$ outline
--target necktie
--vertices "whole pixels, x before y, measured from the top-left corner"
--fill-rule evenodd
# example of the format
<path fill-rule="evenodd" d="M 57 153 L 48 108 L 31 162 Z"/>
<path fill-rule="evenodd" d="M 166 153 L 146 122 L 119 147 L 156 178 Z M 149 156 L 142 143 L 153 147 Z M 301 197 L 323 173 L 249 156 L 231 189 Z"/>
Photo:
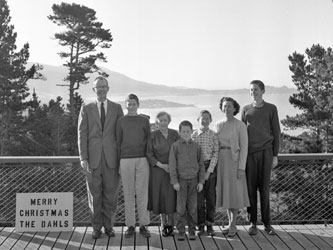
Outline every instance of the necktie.
<path fill-rule="evenodd" d="M 101 106 L 101 111 L 100 109 L 101 113 L 101 119 L 102 131 L 104 129 L 105 117 L 105 113 L 104 104 L 102 101 Z"/>

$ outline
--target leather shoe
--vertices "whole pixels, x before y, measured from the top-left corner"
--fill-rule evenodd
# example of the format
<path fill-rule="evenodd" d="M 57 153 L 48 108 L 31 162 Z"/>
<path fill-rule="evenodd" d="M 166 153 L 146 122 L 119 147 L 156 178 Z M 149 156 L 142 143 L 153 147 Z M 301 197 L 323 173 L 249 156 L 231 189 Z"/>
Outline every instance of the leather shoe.
<path fill-rule="evenodd" d="M 194 231 L 190 231 L 189 234 L 189 240 L 196 240 L 196 236 Z"/>
<path fill-rule="evenodd" d="M 215 236 L 215 232 L 212 226 L 207 226 L 207 234 L 210 236 Z"/>
<path fill-rule="evenodd" d="M 266 225 L 268 226 L 265 226 L 264 230 L 266 231 L 268 235 L 276 235 L 276 233 L 274 229 L 271 225 Z"/>
<path fill-rule="evenodd" d="M 113 228 L 105 228 L 105 234 L 109 237 L 115 237 L 115 230 L 114 232 Z"/>
<path fill-rule="evenodd" d="M 257 226 L 254 224 L 249 228 L 248 234 L 249 232 L 249 235 L 256 235 L 258 232 Z"/>
<path fill-rule="evenodd" d="M 97 239 L 101 237 L 101 230 L 94 230 L 92 233 L 92 237 L 93 239 Z"/>
<path fill-rule="evenodd" d="M 134 236 L 135 232 L 135 227 L 133 226 L 129 226 L 127 230 L 125 232 L 125 238 L 130 238 Z"/>

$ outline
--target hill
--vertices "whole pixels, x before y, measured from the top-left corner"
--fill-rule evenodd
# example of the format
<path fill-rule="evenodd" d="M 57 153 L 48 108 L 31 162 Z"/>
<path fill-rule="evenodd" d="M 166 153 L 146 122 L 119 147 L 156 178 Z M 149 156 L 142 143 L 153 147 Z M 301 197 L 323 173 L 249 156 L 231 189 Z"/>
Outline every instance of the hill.
<path fill-rule="evenodd" d="M 161 96 L 182 96 L 218 94 L 224 95 L 237 94 L 246 94 L 249 90 L 245 88 L 233 90 L 209 90 L 194 88 L 171 87 L 164 85 L 148 83 L 132 79 L 120 73 L 109 70 L 110 69 L 102 68 L 109 76 L 110 90 L 109 94 L 112 96 L 125 96 L 130 93 L 134 93 L 141 97 L 149 97 L 149 98 Z M 63 80 L 67 74 L 67 69 L 62 66 L 43 65 L 44 68 L 41 73 L 46 77 L 46 81 L 40 80 L 33 80 L 28 82 L 28 86 L 31 91 L 35 89 L 37 95 L 42 102 L 46 102 L 51 99 L 61 96 L 64 100 L 68 100 L 68 92 L 67 87 L 56 86 L 65 82 Z M 84 99 L 90 99 L 95 97 L 91 89 L 92 87 L 92 82 L 96 75 L 92 75 L 90 78 L 90 84 L 80 86 L 79 92 Z M 267 86 L 266 92 L 273 93 L 291 93 L 295 91 L 294 89 L 283 86 L 284 87 L 278 87 Z"/>

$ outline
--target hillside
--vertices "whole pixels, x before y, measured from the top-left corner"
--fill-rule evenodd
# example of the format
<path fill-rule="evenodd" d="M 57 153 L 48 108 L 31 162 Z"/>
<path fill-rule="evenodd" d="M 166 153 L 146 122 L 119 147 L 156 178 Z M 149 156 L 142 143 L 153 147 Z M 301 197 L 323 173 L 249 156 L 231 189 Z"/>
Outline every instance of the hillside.
<path fill-rule="evenodd" d="M 136 81 L 120 73 L 109 70 L 110 69 L 103 68 L 109 75 L 110 90 L 109 94 L 113 96 L 124 96 L 130 93 L 134 93 L 141 97 L 147 97 L 151 98 L 159 96 L 173 96 L 177 95 L 182 96 L 186 95 L 191 96 L 191 95 L 228 94 L 244 94 L 248 93 L 248 89 L 244 88 L 235 90 L 207 90 L 195 88 L 167 87 L 169 86 Z M 68 100 L 68 92 L 67 87 L 56 86 L 65 82 L 63 80 L 67 73 L 66 67 L 60 66 L 42 65 L 44 66 L 42 73 L 46 78 L 46 81 L 40 80 L 33 80 L 28 82 L 28 85 L 32 93 L 33 88 L 34 88 L 39 98 L 43 102 L 47 101 L 60 95 L 64 100 Z M 97 75 L 92 75 L 90 84 L 80 86 L 79 92 L 84 99 L 89 99 L 95 97 L 91 89 L 92 87 L 91 83 L 96 76 Z M 284 86 L 279 88 L 268 86 L 266 92 L 273 93 L 293 93 L 295 90 Z"/>

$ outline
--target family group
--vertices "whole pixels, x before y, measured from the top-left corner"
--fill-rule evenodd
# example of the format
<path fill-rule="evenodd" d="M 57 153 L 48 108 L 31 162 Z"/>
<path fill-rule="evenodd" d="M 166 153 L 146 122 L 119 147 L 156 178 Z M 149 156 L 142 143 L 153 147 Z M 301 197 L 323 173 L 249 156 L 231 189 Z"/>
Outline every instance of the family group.
<path fill-rule="evenodd" d="M 208 110 L 200 111 L 197 118 L 199 128 L 194 131 L 192 122 L 185 120 L 181 122 L 177 131 L 168 127 L 172 115 L 163 111 L 156 115 L 156 129 L 152 131 L 148 116 L 138 114 L 139 98 L 134 94 L 130 94 L 125 98 L 126 116 L 120 105 L 107 99 L 109 88 L 107 79 L 103 77 L 96 77 L 93 88 L 98 99 L 81 107 L 78 123 L 78 142 L 81 165 L 86 177 L 89 205 L 93 230 L 92 237 L 96 239 L 101 237 L 103 226 L 106 236 L 115 237 L 114 225 L 117 207 L 119 184 L 121 179 L 124 197 L 126 233 L 124 237 L 133 237 L 136 231 L 136 208 L 138 215 L 139 231 L 144 237 L 149 237 L 150 211 L 161 216 L 162 236 L 174 236 L 175 225 L 177 240 L 184 240 L 186 224 L 188 228 L 188 239 L 196 240 L 196 230 L 198 235 L 215 235 L 213 227 L 216 210 L 227 209 L 229 224 L 223 231 L 229 238 L 237 234 L 236 218 L 240 209 L 247 208 L 250 224 L 249 235 L 257 234 L 257 193 L 259 189 L 261 216 L 265 230 L 270 236 L 275 234 L 270 218 L 270 181 L 271 171 L 278 163 L 278 158 L 280 131 L 278 114 L 276 106 L 263 100 L 266 85 L 260 80 L 250 81 L 250 92 L 253 102 L 241 109 L 241 121 L 234 116 L 240 112 L 240 106 L 237 101 L 230 97 L 222 97 L 219 106 L 226 118 L 218 122 L 211 129 L 212 115 Z"/>

